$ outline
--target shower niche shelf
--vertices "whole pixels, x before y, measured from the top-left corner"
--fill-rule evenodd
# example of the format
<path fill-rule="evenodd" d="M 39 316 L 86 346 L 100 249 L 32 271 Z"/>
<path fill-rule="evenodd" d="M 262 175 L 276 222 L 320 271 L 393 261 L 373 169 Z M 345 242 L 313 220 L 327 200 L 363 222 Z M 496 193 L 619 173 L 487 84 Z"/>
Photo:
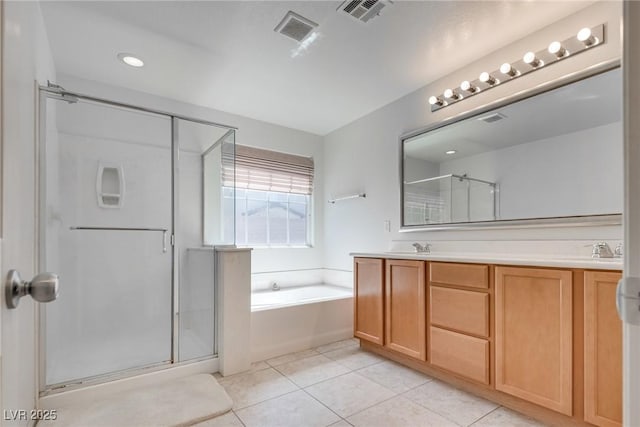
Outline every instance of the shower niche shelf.
<path fill-rule="evenodd" d="M 113 209 L 117 209 L 122 208 L 124 196 L 124 175 L 122 166 L 117 164 L 100 163 L 98 169 L 96 185 L 97 198 L 99 207 Z"/>

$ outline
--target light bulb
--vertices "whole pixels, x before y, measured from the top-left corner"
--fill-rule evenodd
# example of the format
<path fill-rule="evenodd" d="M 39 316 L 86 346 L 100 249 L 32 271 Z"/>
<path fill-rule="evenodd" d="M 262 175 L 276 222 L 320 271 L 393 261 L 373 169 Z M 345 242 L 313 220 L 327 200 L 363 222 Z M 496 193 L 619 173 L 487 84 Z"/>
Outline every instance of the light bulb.
<path fill-rule="evenodd" d="M 434 96 L 431 96 L 428 101 L 431 106 L 436 105 L 441 106 L 444 104 L 443 100 L 438 97 Z"/>
<path fill-rule="evenodd" d="M 549 45 L 548 50 L 548 52 L 554 55 L 559 58 L 564 57 L 567 52 L 560 42 L 556 41 L 554 41 Z"/>
<path fill-rule="evenodd" d="M 461 82 L 460 87 L 461 90 L 471 93 L 473 93 L 477 92 L 478 88 L 474 86 L 472 86 L 470 82 L 465 80 L 466 81 Z"/>
<path fill-rule="evenodd" d="M 443 94 L 445 98 L 456 100 L 460 98 L 460 95 L 453 90 L 449 88 L 445 90 Z"/>
<path fill-rule="evenodd" d="M 500 70 L 501 73 L 512 77 L 516 76 L 518 72 L 517 71 L 516 69 L 512 67 L 512 65 L 508 63 L 505 63 L 501 65 Z"/>
<path fill-rule="evenodd" d="M 531 52 L 527 52 L 523 57 L 523 62 L 535 68 L 541 65 L 541 61 L 536 57 L 535 53 Z"/>
<path fill-rule="evenodd" d="M 458 151 L 454 150 L 449 150 L 445 152 L 445 154 L 450 155 L 454 154 Z"/>
<path fill-rule="evenodd" d="M 497 80 L 491 75 L 487 72 L 484 72 L 480 74 L 479 79 L 481 82 L 486 83 L 490 85 L 493 85 L 497 83 Z"/>
<path fill-rule="evenodd" d="M 577 34 L 577 39 L 581 42 L 585 44 L 585 46 L 590 46 L 596 43 L 597 39 L 593 36 L 590 28 L 586 27 L 580 30 Z"/>

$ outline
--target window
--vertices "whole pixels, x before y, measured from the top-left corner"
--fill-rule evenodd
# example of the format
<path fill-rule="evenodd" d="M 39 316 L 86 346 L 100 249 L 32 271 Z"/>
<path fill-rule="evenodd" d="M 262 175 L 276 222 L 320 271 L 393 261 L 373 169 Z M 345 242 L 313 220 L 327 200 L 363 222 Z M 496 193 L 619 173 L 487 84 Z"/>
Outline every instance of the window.
<path fill-rule="evenodd" d="M 277 246 L 292 247 L 311 246 L 311 199 L 313 184 L 314 165 L 312 159 L 304 157 L 237 145 L 235 160 L 235 179 L 236 185 L 235 200 L 236 244 L 240 246 Z M 231 174 L 232 169 L 223 169 L 223 183 L 228 183 L 223 190 L 223 197 L 227 199 L 233 198 L 232 178 L 224 179 L 224 173 Z"/>

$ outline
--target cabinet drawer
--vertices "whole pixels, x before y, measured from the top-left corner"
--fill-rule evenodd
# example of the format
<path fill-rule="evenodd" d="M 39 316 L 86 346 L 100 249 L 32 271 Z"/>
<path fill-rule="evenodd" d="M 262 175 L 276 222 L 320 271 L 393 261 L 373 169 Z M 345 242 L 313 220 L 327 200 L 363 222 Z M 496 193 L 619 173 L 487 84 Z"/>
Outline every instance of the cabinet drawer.
<path fill-rule="evenodd" d="M 489 289 L 489 269 L 487 265 L 469 264 L 443 263 L 433 262 L 430 265 L 430 282 L 434 282 L 451 285 L 462 286 L 485 289 Z"/>
<path fill-rule="evenodd" d="M 485 337 L 489 337 L 489 296 L 487 293 L 432 286 L 430 292 L 431 323 L 437 326 L 454 329 L 458 331 Z"/>
<path fill-rule="evenodd" d="M 430 334 L 431 345 L 430 352 L 430 360 L 433 365 L 437 366 L 484 384 L 490 384 L 489 365 L 489 343 L 486 339 L 477 338 L 458 333 L 445 330 L 435 327 L 430 327 Z"/>

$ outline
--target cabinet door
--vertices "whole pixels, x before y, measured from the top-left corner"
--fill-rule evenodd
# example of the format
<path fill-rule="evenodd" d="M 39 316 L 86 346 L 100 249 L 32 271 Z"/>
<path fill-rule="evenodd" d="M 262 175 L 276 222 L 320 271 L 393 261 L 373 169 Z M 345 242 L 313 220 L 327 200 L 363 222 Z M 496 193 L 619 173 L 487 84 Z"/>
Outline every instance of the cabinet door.
<path fill-rule="evenodd" d="M 585 392 L 584 397 L 585 421 L 600 426 L 620 426 L 622 422 L 622 323 L 617 314 L 616 305 L 616 285 L 622 274 L 609 272 L 590 272 L 585 272 L 584 315 L 584 370 Z"/>
<path fill-rule="evenodd" d="M 496 336 L 496 389 L 571 416 L 572 408 L 572 271 L 529 268 L 495 267 L 496 299 L 495 320 Z"/>
<path fill-rule="evenodd" d="M 382 259 L 364 258 L 355 258 L 354 263 L 354 336 L 380 345 L 384 344 L 383 338 L 384 324 L 384 263 Z"/>
<path fill-rule="evenodd" d="M 387 260 L 386 267 L 385 320 L 386 324 L 385 345 L 391 349 L 421 360 L 426 360 L 426 292 L 425 261 Z"/>

